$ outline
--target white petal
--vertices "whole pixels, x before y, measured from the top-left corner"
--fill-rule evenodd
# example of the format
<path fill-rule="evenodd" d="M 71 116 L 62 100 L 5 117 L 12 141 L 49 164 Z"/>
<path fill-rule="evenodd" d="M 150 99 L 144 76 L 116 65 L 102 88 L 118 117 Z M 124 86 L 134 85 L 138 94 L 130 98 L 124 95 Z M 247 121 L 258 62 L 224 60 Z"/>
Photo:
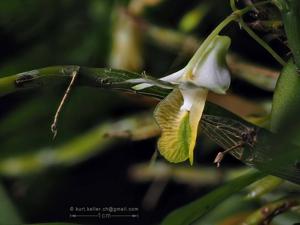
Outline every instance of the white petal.
<path fill-rule="evenodd" d="M 230 85 L 231 79 L 229 72 L 227 68 L 221 67 L 218 65 L 214 55 L 209 55 L 205 63 L 200 69 L 196 69 L 194 73 L 199 74 L 199 76 L 195 76 L 194 82 L 197 86 L 204 87 L 215 92 L 219 94 L 225 94 L 226 90 L 228 89 Z"/>
<path fill-rule="evenodd" d="M 226 66 L 225 57 L 231 42 L 229 37 L 225 36 L 217 36 L 211 43 L 206 50 L 206 51 L 200 60 L 198 61 L 196 66 L 194 66 L 192 79 L 189 81 L 200 87 L 204 87 L 215 92 L 220 94 L 224 94 L 230 85 L 231 78 L 228 70 Z"/>
<path fill-rule="evenodd" d="M 160 80 L 172 83 L 178 83 L 183 75 L 184 75 L 186 68 L 184 68 L 176 72 L 166 76 L 162 78 L 160 78 Z"/>
<path fill-rule="evenodd" d="M 130 79 L 125 82 L 134 83 L 140 83 L 140 84 L 133 86 L 132 89 L 136 90 L 140 90 L 151 87 L 155 85 L 163 88 L 170 89 L 170 87 L 164 86 L 154 82 L 151 84 L 152 81 L 141 78 L 136 78 L 138 79 Z M 159 80 L 171 83 L 172 84 L 178 84 L 185 71 L 185 68 L 182 69 L 174 73 L 161 78 Z M 141 83 L 144 82 L 146 83 Z"/>
<path fill-rule="evenodd" d="M 197 93 L 194 88 L 192 89 L 186 89 L 184 90 L 180 89 L 181 92 L 183 96 L 184 102 L 180 109 L 182 111 L 190 111 L 191 108 L 193 103 L 193 99 L 195 98 Z"/>
<path fill-rule="evenodd" d="M 131 88 L 137 91 L 142 90 L 146 88 L 148 88 L 154 85 L 146 83 L 142 83 L 137 85 L 136 85 Z"/>
<path fill-rule="evenodd" d="M 184 100 L 183 104 L 180 109 L 182 111 L 190 111 L 193 105 L 194 103 L 195 105 L 195 100 L 199 99 L 198 97 L 200 92 L 201 93 L 202 93 L 204 89 L 203 88 L 195 87 L 197 86 L 192 86 L 188 84 L 181 84 L 179 87 Z M 204 101 L 206 100 L 205 98 Z"/>

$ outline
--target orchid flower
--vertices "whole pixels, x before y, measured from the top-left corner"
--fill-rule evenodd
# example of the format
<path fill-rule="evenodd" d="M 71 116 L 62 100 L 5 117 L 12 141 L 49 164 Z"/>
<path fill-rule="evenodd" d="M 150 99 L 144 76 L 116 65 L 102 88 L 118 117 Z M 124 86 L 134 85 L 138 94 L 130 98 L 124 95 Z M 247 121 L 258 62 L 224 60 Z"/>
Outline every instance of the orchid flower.
<path fill-rule="evenodd" d="M 201 46 L 186 66 L 177 72 L 160 79 L 163 84 L 168 83 L 176 86 L 170 94 L 163 100 L 159 103 L 154 113 L 154 116 L 161 130 L 161 135 L 158 141 L 158 148 L 160 152 L 168 161 L 175 162 L 181 162 L 189 159 L 191 164 L 193 163 L 194 148 L 196 142 L 198 126 L 200 120 L 203 112 L 208 92 L 212 91 L 218 94 L 225 94 L 230 84 L 230 75 L 226 65 L 225 57 L 231 42 L 230 38 L 226 36 L 220 36 L 216 35 L 205 47 Z M 132 88 L 137 89 L 141 89 L 156 85 L 150 82 L 145 82 L 137 85 Z"/>

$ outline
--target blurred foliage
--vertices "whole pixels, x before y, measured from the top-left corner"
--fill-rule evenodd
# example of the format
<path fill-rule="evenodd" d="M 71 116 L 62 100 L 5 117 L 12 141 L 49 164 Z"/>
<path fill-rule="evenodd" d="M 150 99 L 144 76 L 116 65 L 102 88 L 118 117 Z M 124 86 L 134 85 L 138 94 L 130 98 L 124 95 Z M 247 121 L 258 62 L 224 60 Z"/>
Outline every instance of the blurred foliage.
<path fill-rule="evenodd" d="M 260 173 L 256 171 L 252 171 L 223 185 L 218 189 L 217 189 L 196 201 L 193 202 L 183 207 L 178 209 L 167 216 L 162 223 L 164 225 L 180 225 L 191 224 L 191 223 L 207 214 L 209 211 L 215 207 L 221 202 L 233 194 L 239 191 L 244 187 L 264 176 Z"/>
<path fill-rule="evenodd" d="M 6 191 L 5 190 L 1 184 L 0 189 L 0 197 L 1 201 L 0 210 L 0 224 L 7 224 L 8 222 L 11 224 L 20 224 L 22 220 L 18 214 L 17 210 L 7 195 Z"/>
<path fill-rule="evenodd" d="M 218 147 L 202 135 L 199 141 L 196 156 L 196 165 L 206 165 L 209 176 L 196 172 L 185 164 L 168 168 L 168 175 L 175 178 L 162 188 L 160 199 L 153 210 L 147 211 L 143 206 L 142 201 L 149 184 L 139 184 L 127 178 L 127 170 L 137 163 L 149 161 L 155 149 L 155 140 L 149 138 L 158 135 L 157 128 L 145 110 L 152 110 L 158 100 L 119 93 L 106 89 L 93 88 L 76 85 L 72 90 L 58 121 L 58 137 L 53 141 L 50 129 L 54 114 L 67 87 L 66 79 L 51 86 L 41 84 L 41 88 L 17 92 L 0 97 L 0 168 L 7 168 L 1 171 L 3 187 L 0 191 L 0 225 L 62 221 L 86 224 L 120 224 L 119 219 L 102 221 L 69 218 L 69 207 L 73 205 L 83 206 L 96 205 L 100 207 L 120 205 L 140 207 L 140 217 L 137 221 L 129 219 L 122 220 L 122 224 L 157 224 L 171 211 L 202 196 L 199 200 L 180 209 L 184 214 L 167 217 L 166 221 L 175 219 L 177 223 L 186 218 L 197 220 L 194 224 L 239 224 L 247 218 L 255 217 L 255 210 L 284 198 L 299 198 L 299 187 L 288 182 L 272 178 L 260 180 L 244 192 L 235 193 L 263 175 L 259 174 L 246 175 L 228 182 L 228 173 L 237 170 L 238 161 L 226 158 L 220 172 L 211 163 Z M 157 78 L 184 65 L 204 37 L 224 18 L 230 13 L 230 2 L 211 1 L 151 0 L 118 1 L 104 0 L 27 0 L 2 0 L 0 4 L 0 78 L 13 74 L 53 65 L 73 65 L 108 68 L 112 66 L 137 72 L 146 71 Z M 270 102 L 280 67 L 268 53 L 234 24 L 223 31 L 233 38 L 232 52 L 227 61 L 234 75 L 230 93 L 239 96 L 246 106 L 249 99 L 258 107 L 264 102 Z M 296 71 L 291 62 L 283 71 L 275 93 L 271 123 L 273 128 L 275 119 L 280 133 L 272 149 L 268 149 L 266 155 L 273 151 L 275 161 L 260 166 L 284 173 L 282 161 L 299 155 L 299 149 L 293 145 L 290 154 L 282 154 L 282 149 L 289 148 L 291 139 L 298 145 L 299 128 L 298 119 L 300 104 L 297 99 Z M 274 28 L 272 21 L 280 21 L 279 12 L 275 7 L 259 9 L 262 13 L 256 16 L 246 15 L 245 22 L 255 28 L 254 23 L 271 24 L 272 29 L 256 30 L 258 34 L 286 59 L 288 50 L 282 26 Z M 274 225 L 282 225 L 300 222 L 299 210 L 294 209 L 273 219 Z M 193 175 L 203 178 L 203 187 L 194 189 Z M 159 163 L 153 163 L 152 170 L 166 176 Z M 294 23 L 294 27 L 289 27 L 288 40 L 296 32 L 300 24 Z M 246 116 L 269 116 L 270 109 L 263 115 L 253 112 Z M 156 97 L 162 97 L 165 93 L 153 88 Z M 117 38 L 116 33 L 121 29 L 127 30 L 124 43 L 124 32 Z M 299 172 L 299 162 L 293 160 L 294 169 Z M 224 105 L 228 110 L 234 106 L 227 100 Z M 149 170 L 142 170 L 141 177 L 147 177 Z M 292 44 L 296 52 L 299 45 L 293 39 Z M 94 71 L 86 67 L 85 72 L 89 76 Z M 118 65 L 111 63 L 117 58 L 122 61 Z M 123 139 L 144 140 L 130 143 Z M 295 17 L 286 17 L 285 21 L 295 21 Z M 151 173 L 150 180 L 155 183 L 156 176 Z M 292 104 L 294 110 L 287 109 L 286 103 Z M 219 113 L 213 107 L 210 114 Z M 205 195 L 213 187 L 219 188 Z M 239 1 L 241 6 L 248 1 Z M 259 194 L 254 197 L 252 190 Z M 221 186 L 225 179 L 227 184 Z"/>

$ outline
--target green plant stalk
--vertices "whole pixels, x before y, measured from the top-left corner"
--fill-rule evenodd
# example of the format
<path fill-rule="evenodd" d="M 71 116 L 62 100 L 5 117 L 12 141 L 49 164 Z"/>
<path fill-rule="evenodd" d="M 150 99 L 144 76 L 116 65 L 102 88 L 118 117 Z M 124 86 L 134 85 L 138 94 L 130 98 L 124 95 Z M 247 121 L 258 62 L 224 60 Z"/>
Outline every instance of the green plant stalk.
<path fill-rule="evenodd" d="M 0 84 L 0 96 L 1 94 L 2 93 L 11 93 L 15 91 L 15 86 L 14 82 L 16 78 L 14 76 L 10 76 L 8 77 L 0 78 L 1 79 Z"/>
<path fill-rule="evenodd" d="M 230 0 L 230 5 L 233 11 L 236 11 L 237 9 L 235 2 L 237 0 Z"/>
<path fill-rule="evenodd" d="M 283 199 L 278 201 L 272 202 L 265 205 L 259 209 L 246 218 L 246 220 L 242 222 L 242 225 L 255 225 L 266 224 L 270 224 L 271 220 L 278 215 L 287 211 L 291 210 L 291 208 L 295 206 L 299 206 L 300 202 L 300 198 L 296 198 L 290 199 L 292 198 L 286 198 L 288 199 Z"/>
<path fill-rule="evenodd" d="M 60 83 L 64 82 L 72 77 L 72 72 L 79 69 L 79 66 L 53 66 L 51 67 L 47 67 L 25 72 L 1 78 L 0 79 L 0 97 L 5 95 L 19 91 L 24 90 L 43 87 L 48 87 Z"/>
<path fill-rule="evenodd" d="M 59 84 L 63 84 L 72 78 L 72 73 L 74 70 L 78 71 L 77 79 L 75 81 L 75 86 L 77 85 L 112 89 L 125 90 L 130 92 L 139 93 L 156 97 L 160 98 L 161 96 L 165 96 L 169 91 L 164 89 L 154 87 L 145 92 L 144 90 L 136 91 L 130 88 L 134 85 L 130 83 L 124 81 L 131 79 L 141 78 L 141 75 L 137 73 L 133 73 L 122 70 L 109 69 L 105 68 L 93 68 L 81 67 L 73 65 L 67 65 L 65 66 L 55 66 L 38 69 L 9 76 L 0 79 L 0 97 L 12 93 L 32 89 L 45 88 L 53 86 Z"/>
<path fill-rule="evenodd" d="M 234 21 L 239 20 L 243 15 L 251 10 L 252 10 L 252 8 L 259 5 L 263 5 L 268 3 L 271 1 L 263 1 L 254 5 L 246 7 L 242 9 L 238 10 L 236 10 L 222 21 L 210 34 L 204 41 L 195 53 L 187 65 L 186 68 L 189 69 L 193 68 L 199 58 L 203 57 L 202 56 L 205 52 L 204 50 L 209 46 L 212 41 L 222 30 L 224 28 L 229 24 Z"/>
<path fill-rule="evenodd" d="M 98 68 L 90 68 L 74 66 L 55 66 L 22 73 L 21 74 L 13 75 L 10 80 L 11 84 L 14 88 L 8 92 L 2 91 L 2 95 L 21 90 L 32 88 L 45 88 L 50 85 L 56 84 L 71 78 L 72 71 L 77 70 L 78 72 L 77 79 L 73 88 L 77 85 L 83 85 L 91 87 L 114 89 L 129 92 L 137 93 L 162 99 L 172 90 L 170 89 L 165 89 L 155 86 L 138 91 L 132 89 L 133 84 L 127 81 L 138 78 L 142 78 L 140 74 L 119 70 Z M 245 152 L 255 153 L 254 158 L 250 165 L 255 167 L 266 173 L 286 179 L 296 183 L 300 183 L 300 177 L 297 169 L 294 165 L 296 159 L 300 161 L 299 154 L 299 147 L 285 141 L 284 146 L 278 144 L 274 145 L 274 140 L 280 140 L 280 138 L 266 130 L 262 128 L 255 127 L 232 113 L 222 108 L 208 102 L 203 113 L 223 117 L 228 117 L 241 122 L 247 126 L 254 127 L 257 131 L 257 140 L 254 149 L 247 146 L 244 147 Z M 281 153 L 282 148 L 289 149 L 283 156 Z M 241 160 L 246 164 L 250 164 L 242 158 Z M 2 79 L 0 79 L 1 84 Z"/>
<path fill-rule="evenodd" d="M 298 70 L 300 69 L 300 20 L 300 1 L 298 0 L 273 0 L 274 2 L 278 7 L 281 12 L 285 31 L 287 36 L 288 44 L 292 52 L 294 59 L 296 65 Z"/>
<path fill-rule="evenodd" d="M 262 39 L 258 36 L 256 34 L 244 21 L 242 18 L 239 21 L 239 22 L 244 30 L 259 44 L 266 50 L 267 50 L 276 61 L 283 66 L 287 65 L 286 64 L 286 63 L 271 47 Z"/>
<path fill-rule="evenodd" d="M 269 52 L 277 62 L 283 66 L 287 64 L 286 63 L 271 47 L 252 30 L 244 21 L 241 15 L 238 19 L 238 21 L 240 25 L 255 41 Z M 233 12 L 237 12 L 238 10 L 235 3 L 236 0 L 230 0 L 230 5 L 233 11 Z M 270 3 L 270 1 L 266 1 L 266 3 Z"/>

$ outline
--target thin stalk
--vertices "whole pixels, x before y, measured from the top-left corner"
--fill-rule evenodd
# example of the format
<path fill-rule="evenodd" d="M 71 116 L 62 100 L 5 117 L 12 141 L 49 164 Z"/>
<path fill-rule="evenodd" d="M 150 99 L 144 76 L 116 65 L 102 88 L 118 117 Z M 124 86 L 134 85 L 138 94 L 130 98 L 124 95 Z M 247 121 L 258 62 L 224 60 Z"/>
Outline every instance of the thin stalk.
<path fill-rule="evenodd" d="M 232 11 L 236 11 L 237 9 L 235 2 L 235 0 L 230 0 L 230 4 Z"/>
<path fill-rule="evenodd" d="M 242 18 L 240 18 L 239 22 L 242 27 L 249 35 L 250 36 L 259 44 L 272 55 L 272 56 L 277 62 L 283 66 L 287 65 L 286 64 L 286 63 L 271 47 L 262 39 L 246 24 Z"/>
<path fill-rule="evenodd" d="M 287 65 L 286 64 L 286 63 L 271 47 L 262 39 L 246 24 L 241 15 L 241 17 L 238 18 L 238 21 L 241 27 L 259 44 L 266 50 L 270 53 L 277 62 L 283 66 Z M 235 0 L 230 0 L 230 5 L 233 11 L 234 12 L 238 11 L 238 8 L 236 7 Z M 264 5 L 265 4 L 270 3 L 270 1 L 265 1 Z M 255 5 L 258 6 L 258 4 Z M 261 3 L 263 3 L 262 1 Z"/>
<path fill-rule="evenodd" d="M 237 18 L 236 14 L 231 14 L 222 21 L 211 33 L 205 40 L 198 49 L 194 55 L 189 62 L 187 66 L 187 68 L 193 68 L 195 64 L 196 64 L 198 60 L 205 51 L 204 51 L 209 45 L 214 38 L 220 33 L 222 29 L 228 25 L 228 24 L 237 19 Z"/>
<path fill-rule="evenodd" d="M 254 7 L 260 5 L 266 4 L 270 2 L 271 1 L 265 1 L 246 7 L 240 10 L 236 10 L 222 21 L 210 34 L 204 41 L 200 47 L 198 49 L 192 58 L 189 62 L 187 66 L 187 68 L 193 68 L 197 61 L 205 52 L 204 50 L 208 47 L 212 40 L 229 24 L 233 21 L 240 19 L 242 16 L 243 15 L 248 12 Z"/>

